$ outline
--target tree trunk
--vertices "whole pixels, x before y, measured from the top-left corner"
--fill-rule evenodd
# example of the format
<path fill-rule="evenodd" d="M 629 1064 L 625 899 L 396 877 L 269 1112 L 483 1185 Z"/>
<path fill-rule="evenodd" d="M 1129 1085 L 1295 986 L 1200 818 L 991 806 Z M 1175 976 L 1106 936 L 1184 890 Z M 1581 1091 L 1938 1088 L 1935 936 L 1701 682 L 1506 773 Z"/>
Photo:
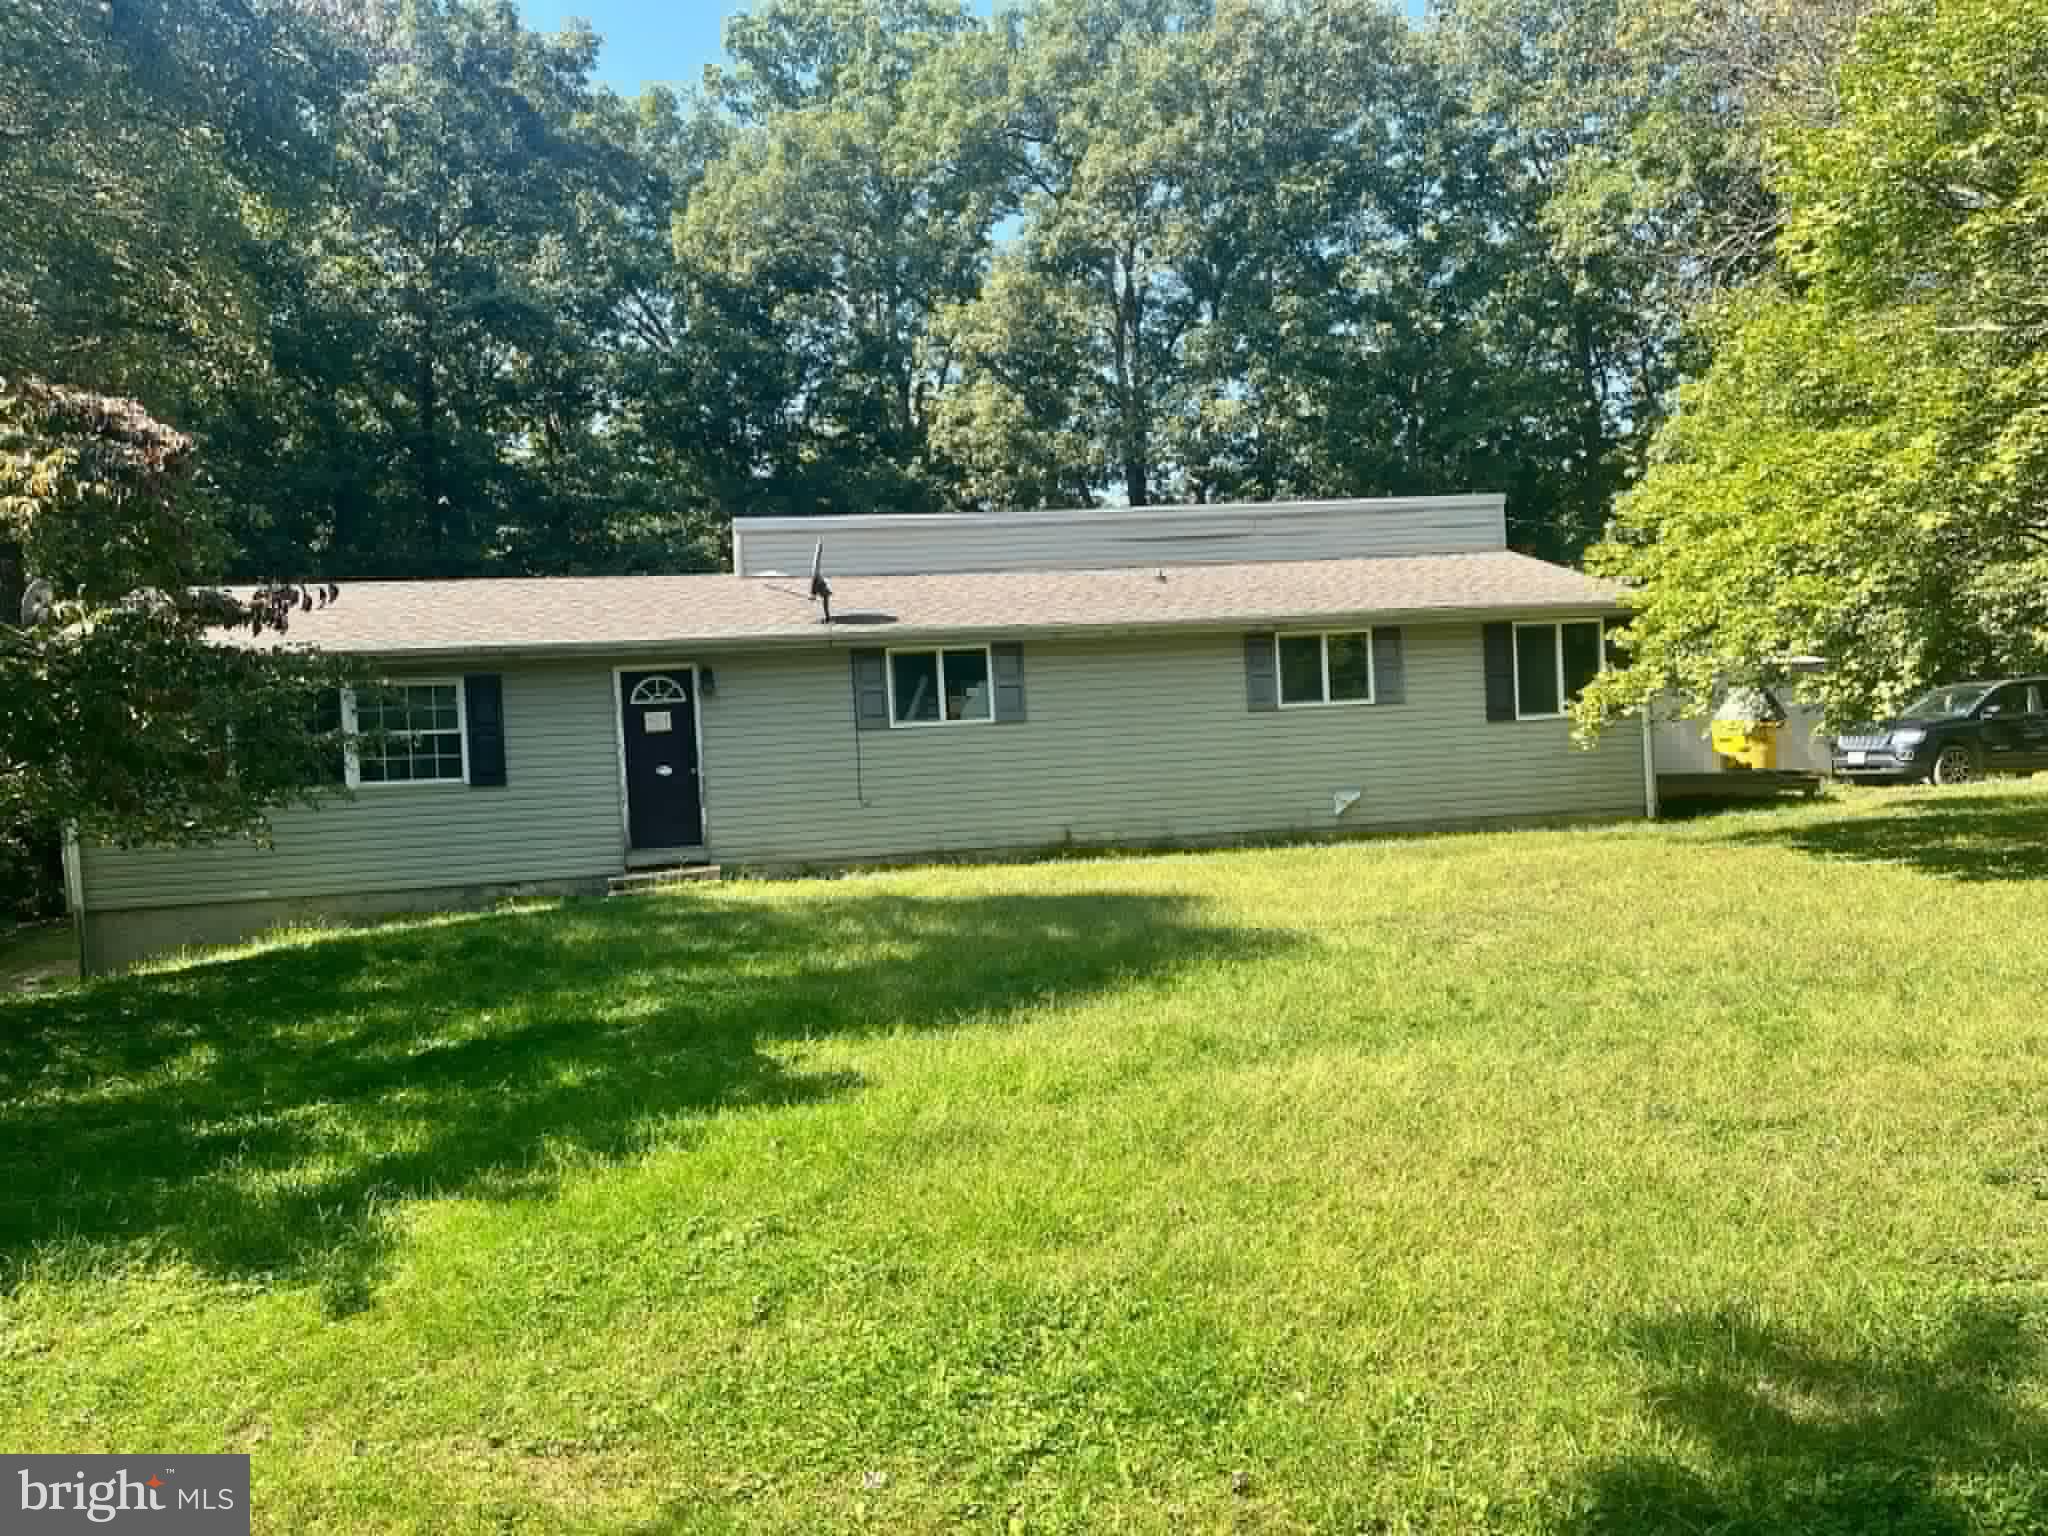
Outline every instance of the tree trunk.
<path fill-rule="evenodd" d="M 1602 465 L 1607 447 L 1601 383 L 1590 320 L 1581 307 L 1573 315 L 1574 359 L 1585 395 L 1580 423 L 1581 493 L 1577 515 L 1578 527 L 1558 531 L 1564 535 L 1563 548 L 1546 554 L 1576 554 L 1580 544 L 1590 537 L 1605 509 L 1599 504 L 1602 499 Z"/>
<path fill-rule="evenodd" d="M 26 590 L 27 576 L 23 546 L 18 540 L 0 538 L 0 623 L 17 626 L 21 621 L 22 603 Z"/>
<path fill-rule="evenodd" d="M 422 511 L 430 547 L 438 554 L 444 549 L 446 532 L 438 451 L 439 406 L 431 347 L 431 322 L 423 324 L 420 352 L 417 359 L 415 385 L 419 435 L 417 462 Z"/>
<path fill-rule="evenodd" d="M 1133 507 L 1152 503 L 1149 454 L 1149 435 L 1142 364 L 1142 308 L 1136 285 L 1135 252 L 1127 247 L 1119 256 L 1122 279 L 1120 292 L 1113 276 L 1111 287 L 1116 302 L 1115 345 L 1119 378 L 1119 407 L 1122 467 L 1127 499 Z"/>
<path fill-rule="evenodd" d="M 1124 475 L 1127 496 L 1131 506 L 1147 506 L 1153 502 L 1149 482 L 1149 465 L 1141 452 L 1127 451 L 1124 461 Z"/>

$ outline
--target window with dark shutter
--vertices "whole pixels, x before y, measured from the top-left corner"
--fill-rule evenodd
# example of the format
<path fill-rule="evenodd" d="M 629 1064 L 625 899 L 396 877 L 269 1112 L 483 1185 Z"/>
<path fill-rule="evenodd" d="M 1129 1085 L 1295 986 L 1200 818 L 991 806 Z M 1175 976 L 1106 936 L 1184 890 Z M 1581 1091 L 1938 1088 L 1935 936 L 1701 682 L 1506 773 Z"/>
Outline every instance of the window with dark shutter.
<path fill-rule="evenodd" d="M 864 731 L 890 729 L 890 717 L 886 654 L 881 648 L 852 650 L 849 655 L 856 728 Z"/>
<path fill-rule="evenodd" d="M 501 787 L 507 784 L 506 759 L 501 677 L 496 674 L 471 674 L 464 677 L 465 719 L 468 735 L 469 784 L 473 787 Z"/>
<path fill-rule="evenodd" d="M 1274 633 L 1248 633 L 1244 642 L 1247 708 L 1252 711 L 1270 711 L 1279 709 L 1279 698 Z"/>
<path fill-rule="evenodd" d="M 318 746 L 308 779 L 310 783 L 321 785 L 341 785 L 347 782 L 347 754 L 343 734 L 342 696 L 339 687 L 320 690 L 310 725 L 311 734 L 318 739 Z"/>
<path fill-rule="evenodd" d="M 343 692 L 343 724 L 350 737 L 349 780 L 352 787 L 433 784 L 461 785 L 467 782 L 466 699 L 459 678 L 407 678 Z"/>
<path fill-rule="evenodd" d="M 1021 643 L 996 643 L 990 647 L 993 669 L 994 691 L 994 717 L 997 723 L 1023 723 L 1026 719 L 1026 714 Z"/>
<path fill-rule="evenodd" d="M 1284 633 L 1277 636 L 1278 701 L 1280 709 L 1311 708 L 1343 704 L 1371 705 L 1375 699 L 1372 632 L 1361 630 Z"/>
<path fill-rule="evenodd" d="M 1482 628 L 1482 641 L 1486 719 L 1493 722 L 1513 721 L 1516 717 L 1514 626 L 1509 622 L 1486 623 Z"/>
<path fill-rule="evenodd" d="M 1379 627 L 1372 630 L 1372 655 L 1375 672 L 1374 683 L 1374 700 L 1384 706 L 1405 703 L 1405 666 L 1402 631 L 1397 627 Z"/>

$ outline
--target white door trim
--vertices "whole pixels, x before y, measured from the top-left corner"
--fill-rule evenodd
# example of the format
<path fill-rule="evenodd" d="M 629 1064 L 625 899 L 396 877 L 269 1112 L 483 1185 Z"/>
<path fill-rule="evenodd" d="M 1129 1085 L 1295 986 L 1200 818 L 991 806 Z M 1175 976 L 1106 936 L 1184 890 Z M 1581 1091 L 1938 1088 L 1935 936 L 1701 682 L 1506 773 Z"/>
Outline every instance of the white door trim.
<path fill-rule="evenodd" d="M 623 722 L 622 678 L 625 672 L 688 672 L 690 676 L 694 747 L 696 760 L 699 806 L 699 848 L 708 849 L 710 845 L 708 792 L 703 749 L 701 667 L 692 661 L 653 660 L 613 666 L 611 670 L 611 702 L 614 719 L 615 750 L 621 830 L 621 862 L 635 850 L 632 843 Z"/>

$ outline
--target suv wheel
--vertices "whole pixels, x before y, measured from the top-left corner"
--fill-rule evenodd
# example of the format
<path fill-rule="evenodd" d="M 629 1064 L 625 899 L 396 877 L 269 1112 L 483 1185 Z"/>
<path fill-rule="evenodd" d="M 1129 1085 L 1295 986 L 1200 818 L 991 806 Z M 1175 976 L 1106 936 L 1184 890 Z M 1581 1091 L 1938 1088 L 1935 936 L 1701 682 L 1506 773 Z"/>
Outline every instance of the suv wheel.
<path fill-rule="evenodd" d="M 1973 782 L 1978 776 L 1974 754 L 1966 745 L 1952 744 L 1941 748 L 1934 761 L 1931 774 L 1932 781 L 1938 786 L 1949 787 Z"/>

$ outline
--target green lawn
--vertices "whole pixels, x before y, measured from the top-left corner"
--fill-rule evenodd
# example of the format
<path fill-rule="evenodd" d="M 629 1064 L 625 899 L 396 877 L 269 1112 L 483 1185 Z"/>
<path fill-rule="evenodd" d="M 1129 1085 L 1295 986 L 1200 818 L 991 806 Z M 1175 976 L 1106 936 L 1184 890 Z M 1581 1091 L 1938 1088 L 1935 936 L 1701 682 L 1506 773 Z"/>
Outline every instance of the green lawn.
<path fill-rule="evenodd" d="M 14 925 L 0 923 L 0 995 L 37 991 L 76 979 L 77 941 L 70 922 L 56 921 Z"/>
<path fill-rule="evenodd" d="M 2022 1532 L 2048 1524 L 2048 791 L 2026 786 L 1883 794 L 1680 823 L 718 887 L 290 940 L 136 978 L 0 1000 L 0 1446 L 13 1450 L 250 1450 L 259 1531 L 840 1531 Z"/>

